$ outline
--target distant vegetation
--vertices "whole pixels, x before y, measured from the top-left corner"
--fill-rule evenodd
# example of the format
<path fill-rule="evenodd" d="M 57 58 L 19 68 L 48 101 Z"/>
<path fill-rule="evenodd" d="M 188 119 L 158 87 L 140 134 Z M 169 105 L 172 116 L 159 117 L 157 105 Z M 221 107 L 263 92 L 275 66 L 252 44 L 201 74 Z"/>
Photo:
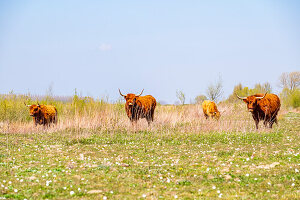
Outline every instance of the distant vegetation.
<path fill-rule="evenodd" d="M 270 83 L 267 82 L 263 84 L 256 84 L 254 88 L 244 87 L 243 87 L 241 83 L 235 86 L 233 90 L 233 92 L 228 98 L 226 101 L 229 102 L 237 102 L 241 100 L 237 99 L 236 94 L 237 94 L 244 97 L 252 95 L 259 93 L 266 93 L 264 92 L 272 93 L 272 89 Z"/>
<path fill-rule="evenodd" d="M 210 83 L 207 88 L 206 93 L 207 96 L 209 100 L 213 101 L 217 103 L 221 100 L 223 93 L 223 84 L 221 76 L 219 76 L 218 80 L 214 83 Z"/>
<path fill-rule="evenodd" d="M 5 95 L 0 95 L 0 121 L 12 121 L 27 122 L 32 120 L 28 113 L 28 108 L 23 104 L 35 104 L 38 102 L 41 104 L 50 104 L 56 106 L 59 112 L 59 119 L 71 119 L 77 116 L 93 116 L 98 115 L 97 113 L 101 112 L 109 107 L 110 108 L 117 112 L 124 112 L 123 102 L 117 102 L 113 105 L 109 103 L 104 99 L 95 99 L 91 97 L 83 97 L 78 95 L 76 91 L 73 97 L 53 97 L 51 87 L 48 91 L 46 96 L 17 95 L 12 92 Z M 296 108 L 300 107 L 300 72 L 293 72 L 289 73 L 283 73 L 279 79 L 279 86 L 283 89 L 279 95 L 283 106 L 287 108 Z M 256 84 L 254 88 L 250 88 L 241 84 L 235 86 L 232 93 L 223 103 L 238 103 L 241 101 L 235 97 L 237 93 L 240 96 L 249 96 L 258 93 L 273 92 L 270 83 L 266 82 L 262 84 Z M 214 84 L 210 84 L 207 89 L 208 96 L 200 95 L 195 98 L 195 104 L 202 103 L 206 99 L 217 101 L 222 94 L 222 82 L 220 77 L 219 80 Z M 181 104 L 185 104 L 185 94 L 181 91 L 178 90 L 176 95 Z"/>
<path fill-rule="evenodd" d="M 282 91 L 280 95 L 280 97 L 285 105 L 289 107 L 293 107 L 296 108 L 300 106 L 300 72 L 292 72 L 290 73 L 284 73 L 280 76 L 279 81 L 279 85 L 282 89 Z"/>
<path fill-rule="evenodd" d="M 280 92 L 279 96 L 281 100 L 281 104 L 286 107 L 290 107 L 297 108 L 300 106 L 300 72 L 292 72 L 290 73 L 283 73 L 279 78 L 279 85 L 282 89 L 281 94 Z M 252 95 L 258 93 L 263 93 L 267 92 L 271 94 L 272 90 L 271 84 L 267 82 L 263 84 L 256 84 L 254 88 L 243 87 L 242 84 L 238 84 L 238 85 L 234 87 L 233 93 L 231 94 L 227 100 L 229 102 L 236 102 L 237 100 L 235 96 L 236 93 L 240 96 L 247 96 Z"/>
<path fill-rule="evenodd" d="M 278 96 L 280 97 L 282 106 L 287 108 L 291 107 L 292 108 L 296 108 L 300 107 L 300 72 L 291 72 L 289 73 L 284 73 L 279 77 L 278 81 L 278 85 L 282 90 Z M 223 100 L 223 102 L 228 103 L 238 103 L 240 100 L 236 96 L 237 93 L 240 96 L 244 96 L 244 97 L 252 95 L 259 93 L 266 93 L 264 92 L 272 93 L 273 89 L 269 81 L 264 83 L 259 83 L 255 84 L 254 88 L 250 88 L 246 86 L 244 86 L 240 83 L 235 86 L 232 93 L 227 99 Z M 201 94 L 195 97 L 194 102 L 197 104 L 201 104 L 204 100 L 208 99 L 216 102 L 220 101 L 223 93 L 222 80 L 219 76 L 219 80 L 213 84 L 212 83 L 208 86 L 206 91 L 206 95 Z"/>

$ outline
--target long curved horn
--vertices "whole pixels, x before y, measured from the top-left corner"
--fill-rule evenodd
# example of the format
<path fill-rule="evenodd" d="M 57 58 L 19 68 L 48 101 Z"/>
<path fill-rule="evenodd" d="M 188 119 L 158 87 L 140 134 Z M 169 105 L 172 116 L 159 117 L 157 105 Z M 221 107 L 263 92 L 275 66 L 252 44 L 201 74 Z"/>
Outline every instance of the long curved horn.
<path fill-rule="evenodd" d="M 262 99 L 266 96 L 267 92 L 266 92 L 263 97 L 256 97 L 256 99 Z"/>
<path fill-rule="evenodd" d="M 122 94 L 119 88 L 119 91 L 120 95 L 124 97 L 125 95 Z"/>
<path fill-rule="evenodd" d="M 247 97 L 241 97 L 236 94 L 237 97 L 242 100 L 247 99 Z"/>
<path fill-rule="evenodd" d="M 138 97 L 143 93 L 144 89 L 143 89 L 139 95 L 135 95 Z"/>

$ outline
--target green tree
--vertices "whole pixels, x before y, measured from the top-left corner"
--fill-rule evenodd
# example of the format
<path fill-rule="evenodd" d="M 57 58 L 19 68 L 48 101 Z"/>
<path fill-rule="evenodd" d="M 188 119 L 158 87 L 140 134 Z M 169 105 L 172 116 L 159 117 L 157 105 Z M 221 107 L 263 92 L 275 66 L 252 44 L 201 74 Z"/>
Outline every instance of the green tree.
<path fill-rule="evenodd" d="M 243 87 L 241 83 L 240 83 L 234 87 L 233 92 L 228 98 L 226 101 L 231 102 L 239 102 L 239 100 L 236 96 L 236 94 L 242 97 L 245 97 L 259 93 L 263 93 L 267 92 L 270 93 L 272 92 L 272 88 L 270 83 L 267 82 L 262 84 L 259 83 L 255 84 L 254 88 L 244 87 Z"/>
<path fill-rule="evenodd" d="M 202 103 L 204 100 L 207 100 L 207 97 L 204 95 L 199 95 L 195 97 L 195 103 L 198 104 Z"/>
<path fill-rule="evenodd" d="M 291 72 L 289 73 L 285 72 L 284 74 L 283 72 L 279 78 L 279 85 L 282 89 L 281 94 L 280 92 L 280 97 L 284 105 L 288 107 L 292 107 L 296 108 L 300 106 L 300 72 Z"/>

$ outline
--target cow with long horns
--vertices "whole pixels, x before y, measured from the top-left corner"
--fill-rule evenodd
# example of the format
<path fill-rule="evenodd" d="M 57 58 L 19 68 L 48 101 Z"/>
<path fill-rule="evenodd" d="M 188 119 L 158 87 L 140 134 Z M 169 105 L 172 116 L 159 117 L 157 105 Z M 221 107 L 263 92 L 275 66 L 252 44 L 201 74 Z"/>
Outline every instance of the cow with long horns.
<path fill-rule="evenodd" d="M 130 93 L 126 95 L 123 95 L 119 88 L 119 92 L 121 96 L 123 96 L 126 101 L 125 106 L 125 108 L 127 115 L 131 122 L 135 122 L 135 123 L 141 118 L 146 118 L 149 126 L 152 121 L 153 121 L 154 117 L 154 111 L 156 107 L 156 99 L 152 96 L 151 95 L 141 96 L 142 92 L 143 94 L 144 88 L 142 91 L 139 95 L 137 95 Z"/>
<path fill-rule="evenodd" d="M 256 129 L 258 129 L 258 125 L 260 120 L 264 120 L 264 124 L 266 128 L 267 127 L 269 123 L 269 128 L 272 128 L 274 121 L 277 125 L 277 115 L 280 109 L 281 103 L 280 105 L 280 100 L 278 96 L 274 94 L 270 94 L 264 93 L 266 94 L 256 94 L 251 96 L 245 97 L 240 97 L 236 94 L 238 98 L 244 101 L 247 105 L 248 111 L 251 112 L 256 125 Z"/>
<path fill-rule="evenodd" d="M 35 125 L 42 125 L 46 126 L 47 124 L 49 127 L 50 123 L 57 123 L 57 110 L 54 106 L 50 105 L 40 105 L 39 103 L 36 105 L 28 105 L 24 104 L 28 107 L 29 107 L 30 116 L 32 116 L 34 121 Z"/>

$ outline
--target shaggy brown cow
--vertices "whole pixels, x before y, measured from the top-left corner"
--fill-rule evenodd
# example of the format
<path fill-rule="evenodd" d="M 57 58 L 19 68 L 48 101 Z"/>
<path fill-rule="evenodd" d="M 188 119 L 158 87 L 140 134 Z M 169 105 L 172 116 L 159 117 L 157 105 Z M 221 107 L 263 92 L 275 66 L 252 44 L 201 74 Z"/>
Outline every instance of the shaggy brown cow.
<path fill-rule="evenodd" d="M 206 118 L 207 120 L 210 116 L 210 118 L 216 118 L 218 120 L 220 117 L 220 112 L 218 110 L 216 105 L 213 101 L 205 100 L 204 102 L 203 100 L 202 106 L 204 115 Z"/>
<path fill-rule="evenodd" d="M 143 96 L 139 96 L 143 93 L 143 89 L 142 92 L 138 95 L 132 94 L 130 93 L 126 95 L 123 95 L 119 88 L 119 91 L 120 95 L 124 97 L 126 101 L 125 106 L 126 113 L 129 118 L 131 122 L 137 122 L 138 119 L 142 118 L 146 118 L 149 126 L 152 121 L 153 121 L 154 117 L 154 111 L 156 107 L 156 100 L 153 96 L 149 95 Z"/>
<path fill-rule="evenodd" d="M 39 104 L 35 105 L 26 105 L 30 110 L 30 116 L 32 116 L 36 126 L 38 124 L 43 125 L 50 125 L 50 123 L 57 123 L 57 111 L 55 107 L 51 105 L 42 105 Z"/>
<path fill-rule="evenodd" d="M 245 97 L 240 97 L 237 95 L 238 98 L 243 100 L 247 105 L 248 111 L 251 112 L 256 125 L 257 130 L 258 129 L 258 125 L 260 120 L 264 120 L 264 124 L 266 128 L 269 122 L 269 126 L 271 129 L 274 122 L 277 124 L 277 115 L 280 109 L 281 103 L 280 105 L 280 100 L 278 96 L 274 94 L 270 94 L 264 93 L 266 94 L 256 94 L 251 96 Z"/>

